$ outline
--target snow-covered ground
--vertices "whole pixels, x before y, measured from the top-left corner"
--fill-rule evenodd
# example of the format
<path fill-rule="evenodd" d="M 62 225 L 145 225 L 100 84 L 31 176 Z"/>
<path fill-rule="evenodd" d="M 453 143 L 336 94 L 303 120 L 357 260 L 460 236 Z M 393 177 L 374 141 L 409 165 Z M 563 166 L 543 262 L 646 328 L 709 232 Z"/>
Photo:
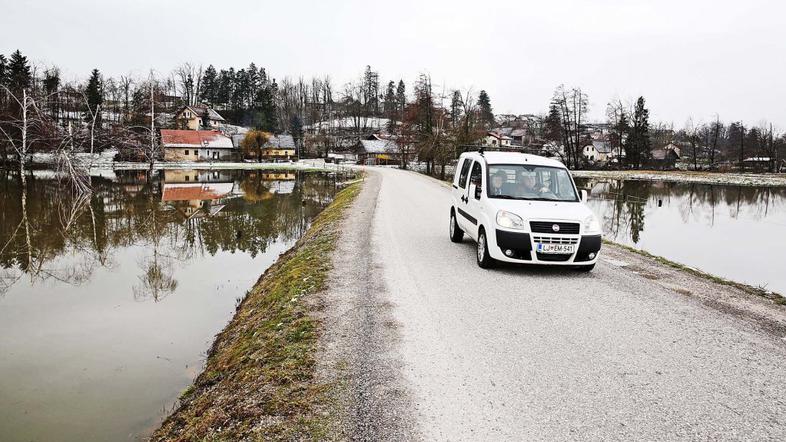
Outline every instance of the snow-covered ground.
<path fill-rule="evenodd" d="M 632 180 L 665 181 L 710 184 L 738 185 L 743 186 L 767 186 L 786 187 L 786 174 L 763 174 L 741 173 L 722 173 L 679 171 L 606 171 L 575 170 L 571 172 L 574 177 L 583 178 L 602 178 Z"/>

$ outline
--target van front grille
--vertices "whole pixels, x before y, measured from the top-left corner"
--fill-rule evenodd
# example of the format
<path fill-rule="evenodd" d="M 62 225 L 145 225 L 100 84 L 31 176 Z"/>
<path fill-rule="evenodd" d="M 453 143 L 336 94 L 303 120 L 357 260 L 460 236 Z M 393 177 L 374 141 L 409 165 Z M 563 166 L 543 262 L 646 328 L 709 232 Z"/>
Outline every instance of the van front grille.
<path fill-rule="evenodd" d="M 536 233 L 561 234 L 579 234 L 579 223 L 559 222 L 537 221 L 530 221 L 531 232 Z M 558 226 L 555 232 L 554 226 Z"/>
<path fill-rule="evenodd" d="M 537 236 L 533 236 L 534 243 L 549 244 L 577 244 L 579 240 L 578 238 L 558 237 Z"/>

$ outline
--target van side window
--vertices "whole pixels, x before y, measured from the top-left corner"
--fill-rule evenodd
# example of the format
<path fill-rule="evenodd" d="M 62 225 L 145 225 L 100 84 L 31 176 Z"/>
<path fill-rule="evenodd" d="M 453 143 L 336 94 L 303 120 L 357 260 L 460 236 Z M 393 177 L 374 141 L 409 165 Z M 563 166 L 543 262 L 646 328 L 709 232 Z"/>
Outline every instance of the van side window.
<path fill-rule="evenodd" d="M 470 158 L 465 158 L 463 161 L 459 178 L 459 184 L 458 184 L 460 188 L 465 189 L 467 184 L 467 180 L 470 168 L 472 161 Z"/>
<path fill-rule="evenodd" d="M 482 169 L 480 163 L 476 161 L 473 166 L 471 174 L 470 181 L 471 182 L 475 180 L 479 181 L 481 186 L 482 186 Z"/>

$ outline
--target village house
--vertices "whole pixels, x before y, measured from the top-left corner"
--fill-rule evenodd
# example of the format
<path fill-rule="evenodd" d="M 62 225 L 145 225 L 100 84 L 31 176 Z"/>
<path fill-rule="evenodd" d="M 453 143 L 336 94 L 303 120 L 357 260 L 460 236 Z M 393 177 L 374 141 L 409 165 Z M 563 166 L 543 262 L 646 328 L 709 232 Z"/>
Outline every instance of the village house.
<path fill-rule="evenodd" d="M 236 159 L 237 153 L 230 138 L 218 131 L 212 130 L 179 130 L 161 129 L 161 143 L 164 150 L 164 161 L 224 161 Z"/>
<path fill-rule="evenodd" d="M 175 113 L 175 121 L 178 129 L 199 130 L 205 129 L 212 130 L 218 129 L 223 124 L 225 124 L 225 119 L 214 110 L 205 105 L 194 105 L 192 106 L 184 106 Z"/>
<path fill-rule="evenodd" d="M 608 163 L 612 158 L 614 153 L 612 148 L 608 142 L 604 141 L 593 141 L 592 143 L 585 146 L 582 151 L 583 156 L 591 163 Z"/>
<path fill-rule="evenodd" d="M 482 144 L 487 146 L 496 147 L 508 147 L 512 146 L 512 139 L 510 136 L 501 134 L 501 133 L 490 131 L 486 135 L 482 140 Z"/>
<path fill-rule="evenodd" d="M 287 161 L 296 159 L 296 148 L 293 136 L 288 134 L 272 135 L 262 150 L 262 156 L 264 160 L 271 161 Z"/>
<path fill-rule="evenodd" d="M 678 160 L 679 161 L 681 157 L 681 151 L 680 147 L 673 143 L 668 143 L 667 145 L 650 150 L 651 158 L 651 166 L 664 169 L 667 168 L 673 168 Z"/>
<path fill-rule="evenodd" d="M 383 165 L 400 164 L 402 152 L 400 146 L 393 138 L 387 137 L 383 137 L 379 134 L 375 134 L 360 140 L 357 147 L 357 158 L 358 164 L 371 165 Z"/>

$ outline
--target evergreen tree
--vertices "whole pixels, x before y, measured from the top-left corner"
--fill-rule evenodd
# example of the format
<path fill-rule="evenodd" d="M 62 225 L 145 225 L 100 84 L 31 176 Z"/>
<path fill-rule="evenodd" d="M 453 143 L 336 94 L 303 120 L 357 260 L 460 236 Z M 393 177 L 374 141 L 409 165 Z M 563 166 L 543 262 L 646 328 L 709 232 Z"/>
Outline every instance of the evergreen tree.
<path fill-rule="evenodd" d="M 227 109 L 229 104 L 230 98 L 232 91 L 232 84 L 234 80 L 234 69 L 226 70 L 222 69 L 219 74 L 216 89 L 216 95 L 214 105 L 219 106 L 223 109 Z"/>
<path fill-rule="evenodd" d="M 17 50 L 11 55 L 7 69 L 7 84 L 12 93 L 16 95 L 21 95 L 22 90 L 30 88 L 32 80 L 31 69 L 28 63 L 27 57 L 23 56 L 19 50 Z"/>
<path fill-rule="evenodd" d="M 301 119 L 298 115 L 292 115 L 289 124 L 289 129 L 290 133 L 293 137 L 296 147 L 299 149 L 302 144 L 303 136 L 303 123 Z"/>
<path fill-rule="evenodd" d="M 276 108 L 274 100 L 275 92 L 274 82 L 273 84 L 259 89 L 255 101 L 255 118 L 254 125 L 257 129 L 269 132 L 275 132 L 277 128 L 278 124 L 276 113 Z"/>
<path fill-rule="evenodd" d="M 365 109 L 367 115 L 373 115 L 375 116 L 379 114 L 379 76 L 378 72 L 372 70 L 370 66 L 367 66 L 363 78 L 363 102 Z"/>
<path fill-rule="evenodd" d="M 59 90 L 60 82 L 59 70 L 56 68 L 51 69 L 47 69 L 44 74 L 44 79 L 43 84 L 50 113 L 53 118 L 57 118 L 59 109 L 59 100 L 57 94 Z"/>
<path fill-rule="evenodd" d="M 0 111 L 5 110 L 6 102 L 6 93 L 3 88 L 8 86 L 8 71 L 7 60 L 4 55 L 0 54 Z M 2 156 L 5 158 L 5 155 Z"/>
<path fill-rule="evenodd" d="M 0 86 L 6 86 L 7 82 L 7 60 L 3 54 L 0 54 Z"/>
<path fill-rule="evenodd" d="M 385 117 L 391 119 L 395 119 L 395 117 L 397 106 L 396 93 L 395 86 L 396 88 L 395 82 L 391 80 L 387 85 L 386 91 L 384 97 L 384 111 Z"/>
<path fill-rule="evenodd" d="M 86 100 L 87 102 L 83 110 L 85 120 L 92 123 L 92 117 L 91 112 L 97 114 L 95 128 L 101 128 L 101 116 L 100 107 L 103 103 L 104 99 L 103 90 L 103 84 L 100 73 L 98 69 L 93 69 L 85 91 Z"/>
<path fill-rule="evenodd" d="M 209 65 L 204 72 L 201 84 L 201 91 L 199 91 L 200 101 L 208 104 L 213 107 L 215 104 L 217 93 L 217 73 L 213 65 Z"/>
<path fill-rule="evenodd" d="M 645 105 L 645 101 L 643 97 L 639 97 L 636 104 L 632 120 L 629 129 L 626 144 L 626 162 L 636 168 L 640 168 L 645 160 L 650 157 L 650 145 L 649 122 L 648 123 L 649 112 Z"/>
<path fill-rule="evenodd" d="M 493 127 L 495 123 L 494 119 L 494 115 L 492 109 L 489 96 L 485 90 L 481 90 L 478 99 L 478 105 L 480 116 L 480 121 L 484 128 L 489 129 Z"/>
<path fill-rule="evenodd" d="M 562 138 L 563 130 L 560 110 L 558 104 L 552 101 L 549 108 L 549 112 L 544 122 L 544 136 L 546 140 L 559 144 L 562 144 Z"/>
<path fill-rule="evenodd" d="M 450 116 L 453 129 L 454 128 L 458 127 L 460 122 L 462 110 L 464 105 L 462 96 L 460 90 L 454 90 L 452 93 L 450 109 Z"/>
<path fill-rule="evenodd" d="M 402 78 L 398 83 L 396 93 L 396 99 L 398 107 L 397 110 L 397 119 L 401 122 L 403 119 L 404 110 L 406 106 L 406 88 Z"/>

